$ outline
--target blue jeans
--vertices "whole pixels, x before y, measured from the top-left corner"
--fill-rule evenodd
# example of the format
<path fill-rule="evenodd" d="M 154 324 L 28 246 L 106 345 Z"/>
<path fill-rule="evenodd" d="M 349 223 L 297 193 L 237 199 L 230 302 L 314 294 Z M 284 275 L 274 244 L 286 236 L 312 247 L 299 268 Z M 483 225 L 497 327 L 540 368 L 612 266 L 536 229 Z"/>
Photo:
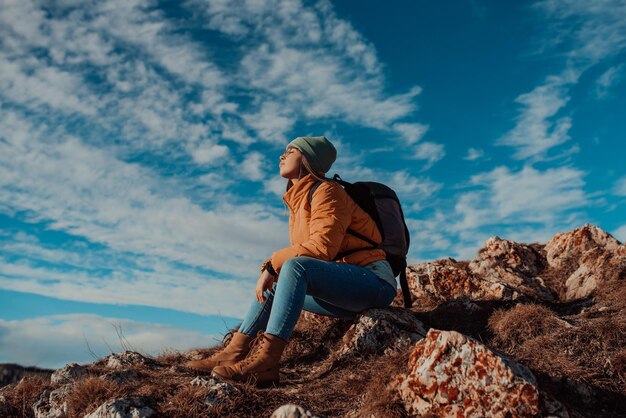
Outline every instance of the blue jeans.
<path fill-rule="evenodd" d="M 396 289 L 369 270 L 356 265 L 319 260 L 314 258 L 301 256 L 287 260 L 282 267 L 278 280 L 271 289 L 265 291 L 266 300 L 262 304 L 255 299 L 238 331 L 253 337 L 261 330 L 279 337 L 288 340 L 302 310 L 349 320 L 354 319 L 357 313 L 369 308 L 389 306 L 396 295 Z"/>

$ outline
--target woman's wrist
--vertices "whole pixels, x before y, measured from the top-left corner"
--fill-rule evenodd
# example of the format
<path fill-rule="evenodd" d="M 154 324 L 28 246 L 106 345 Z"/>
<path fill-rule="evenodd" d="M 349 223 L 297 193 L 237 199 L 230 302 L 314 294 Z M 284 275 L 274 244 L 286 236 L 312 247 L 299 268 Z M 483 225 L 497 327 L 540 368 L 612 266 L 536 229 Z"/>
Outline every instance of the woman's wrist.
<path fill-rule="evenodd" d="M 267 271 L 268 273 L 274 277 L 277 277 L 277 274 L 273 266 L 272 265 L 271 260 L 267 260 L 267 261 L 263 263 L 263 265 L 261 269 L 261 272 Z"/>

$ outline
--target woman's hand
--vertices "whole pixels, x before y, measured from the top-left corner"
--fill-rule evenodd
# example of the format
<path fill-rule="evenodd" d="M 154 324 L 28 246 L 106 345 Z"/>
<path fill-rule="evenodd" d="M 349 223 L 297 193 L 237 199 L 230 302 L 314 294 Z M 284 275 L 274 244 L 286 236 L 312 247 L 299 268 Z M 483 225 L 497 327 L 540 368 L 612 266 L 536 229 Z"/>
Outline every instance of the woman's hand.
<path fill-rule="evenodd" d="M 263 291 L 270 289 L 275 280 L 274 276 L 265 269 L 261 274 L 257 282 L 256 291 L 256 296 L 257 300 L 261 303 L 265 302 L 266 298 Z"/>

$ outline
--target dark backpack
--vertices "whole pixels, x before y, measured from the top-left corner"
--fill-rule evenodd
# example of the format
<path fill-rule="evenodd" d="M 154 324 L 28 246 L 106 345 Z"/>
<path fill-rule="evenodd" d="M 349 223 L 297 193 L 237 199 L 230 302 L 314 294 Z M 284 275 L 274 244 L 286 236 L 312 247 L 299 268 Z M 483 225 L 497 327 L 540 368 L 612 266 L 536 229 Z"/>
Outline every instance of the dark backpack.
<path fill-rule="evenodd" d="M 411 297 L 406 277 L 407 255 L 410 242 L 409 232 L 405 222 L 401 205 L 396 193 L 386 185 L 374 182 L 362 182 L 350 183 L 341 179 L 339 175 L 335 174 L 332 180 L 340 184 L 357 205 L 370 215 L 375 222 L 383 238 L 382 243 L 377 243 L 358 233 L 348 228 L 348 233 L 370 244 L 371 246 L 338 254 L 336 260 L 351 254 L 366 249 L 378 248 L 383 250 L 395 276 L 400 275 L 400 283 L 403 294 L 405 307 L 410 308 L 412 304 Z M 309 203 L 311 203 L 313 194 L 321 182 L 316 182 L 309 192 Z"/>

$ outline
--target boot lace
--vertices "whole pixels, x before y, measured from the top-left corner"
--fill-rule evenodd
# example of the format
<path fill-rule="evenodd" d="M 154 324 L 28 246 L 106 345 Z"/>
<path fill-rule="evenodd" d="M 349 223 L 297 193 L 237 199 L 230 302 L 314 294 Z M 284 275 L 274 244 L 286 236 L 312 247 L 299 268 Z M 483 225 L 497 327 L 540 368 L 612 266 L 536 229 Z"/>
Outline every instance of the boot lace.
<path fill-rule="evenodd" d="M 247 366 L 253 362 L 258 356 L 261 351 L 261 347 L 263 346 L 263 341 L 265 341 L 265 336 L 263 332 L 259 332 L 255 338 L 251 341 L 249 345 L 251 349 L 248 355 L 245 359 L 240 362 L 242 368 Z"/>

